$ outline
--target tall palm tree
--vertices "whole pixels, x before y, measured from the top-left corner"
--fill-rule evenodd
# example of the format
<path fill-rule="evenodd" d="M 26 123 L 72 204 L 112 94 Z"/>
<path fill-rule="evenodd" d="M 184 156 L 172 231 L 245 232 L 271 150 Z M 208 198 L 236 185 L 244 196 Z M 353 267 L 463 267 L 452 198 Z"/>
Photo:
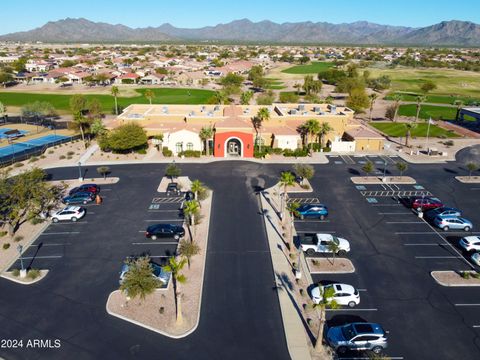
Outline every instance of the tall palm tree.
<path fill-rule="evenodd" d="M 118 106 L 117 97 L 119 94 L 119 90 L 117 86 L 112 86 L 111 90 L 111 94 L 114 98 L 115 104 L 115 112 L 117 116 L 118 114 Z"/>
<path fill-rule="evenodd" d="M 206 156 L 209 156 L 209 141 L 213 136 L 213 128 L 210 126 L 206 126 L 208 127 L 202 127 L 202 128 L 199 133 L 199 135 L 200 139 L 204 142 L 205 148 L 205 152 Z"/>
<path fill-rule="evenodd" d="M 288 186 L 292 186 L 295 182 L 295 176 L 289 171 L 285 171 L 287 172 L 282 172 L 279 180 L 279 184 L 284 187 L 283 188 L 283 193 L 281 197 L 281 212 L 280 214 L 283 221 L 284 215 L 283 217 L 286 200 L 287 194 L 287 188 Z"/>
<path fill-rule="evenodd" d="M 261 152 L 262 141 L 261 132 L 262 125 L 264 121 L 268 121 L 270 118 L 270 112 L 268 108 L 264 107 L 263 107 L 258 110 L 258 111 L 255 117 L 253 117 L 257 120 L 252 120 L 254 127 L 257 126 L 256 128 L 257 134 L 257 138 L 259 141 L 259 151 Z"/>
<path fill-rule="evenodd" d="M 312 152 L 312 150 L 309 146 L 310 143 L 313 142 L 313 137 L 320 132 L 320 125 L 317 119 L 310 119 L 305 122 L 302 126 L 304 129 L 307 135 L 307 143 L 306 145 L 308 149 L 309 147 L 310 152 Z"/>
<path fill-rule="evenodd" d="M 199 180 L 193 180 L 191 184 L 191 191 L 194 192 L 195 196 L 195 200 L 196 198 L 198 201 L 198 196 L 199 192 L 203 191 L 204 189 L 204 187 L 201 181 Z"/>
<path fill-rule="evenodd" d="M 183 213 L 185 217 L 188 229 L 190 234 L 191 240 L 192 241 L 193 241 L 193 237 L 190 231 L 190 226 L 193 226 L 193 232 L 195 232 L 195 217 L 198 213 L 200 206 L 198 201 L 196 200 L 191 200 L 189 201 L 185 201 L 183 207 Z"/>
<path fill-rule="evenodd" d="M 169 257 L 167 265 L 163 266 L 164 271 L 170 272 L 172 280 L 176 307 L 176 318 L 177 324 L 181 324 L 183 322 L 183 318 L 181 304 L 181 296 L 179 284 L 185 283 L 187 279 L 181 272 L 187 262 L 187 258 L 181 258 L 177 260 L 175 257 Z"/>
<path fill-rule="evenodd" d="M 333 129 L 328 122 L 322 122 L 320 125 L 319 131 L 318 134 L 320 138 L 320 143 L 322 150 L 324 146 L 324 139 L 326 135 L 332 131 L 333 131 Z"/>
<path fill-rule="evenodd" d="M 373 109 L 375 102 L 378 97 L 379 96 L 375 93 L 373 93 L 369 95 L 370 107 L 370 113 L 369 120 L 372 121 L 372 115 Z"/>
<path fill-rule="evenodd" d="M 313 305 L 313 309 L 318 309 L 320 314 L 319 319 L 319 326 L 315 346 L 315 350 L 320 350 L 322 344 L 323 334 L 326 318 L 326 308 L 328 307 L 331 309 L 337 309 L 339 306 L 337 302 L 333 299 L 335 295 L 335 291 L 332 287 L 328 287 L 324 288 L 320 287 L 320 295 L 321 299 L 319 303 Z"/>
<path fill-rule="evenodd" d="M 422 104 L 427 100 L 427 97 L 425 96 L 417 96 L 416 101 L 416 111 L 415 122 L 419 121 L 418 120 L 421 109 Z"/>
<path fill-rule="evenodd" d="M 288 204 L 287 205 L 287 209 L 289 212 L 291 217 L 290 226 L 290 238 L 289 236 L 290 249 L 293 249 L 293 235 L 294 219 L 299 216 L 299 213 L 298 208 L 300 207 L 300 203 L 296 201 Z"/>
<path fill-rule="evenodd" d="M 458 117 L 461 109 L 464 105 L 464 102 L 461 100 L 456 100 L 455 102 L 454 100 L 454 105 L 456 105 L 457 109 L 456 116 L 456 120 L 458 120 Z"/>
<path fill-rule="evenodd" d="M 409 147 L 409 139 L 411 136 L 411 131 L 416 128 L 417 124 L 415 123 L 405 123 L 406 131 L 405 146 L 408 147 Z"/>
<path fill-rule="evenodd" d="M 150 105 L 152 104 L 152 100 L 155 96 L 155 94 L 153 90 L 152 89 L 149 89 L 145 90 L 144 94 L 145 98 L 149 100 Z"/>
<path fill-rule="evenodd" d="M 394 102 L 395 113 L 394 114 L 393 121 L 396 122 L 399 108 L 400 107 L 400 103 L 402 100 L 403 99 L 401 95 L 399 94 L 394 94 L 392 98 L 392 99 Z"/>

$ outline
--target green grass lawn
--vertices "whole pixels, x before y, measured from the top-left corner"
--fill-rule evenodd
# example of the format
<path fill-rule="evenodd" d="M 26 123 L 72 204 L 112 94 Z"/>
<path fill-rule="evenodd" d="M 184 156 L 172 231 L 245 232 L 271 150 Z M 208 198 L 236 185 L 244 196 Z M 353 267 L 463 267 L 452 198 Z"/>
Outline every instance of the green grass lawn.
<path fill-rule="evenodd" d="M 463 102 L 463 104 L 468 105 L 473 105 L 476 103 L 480 103 L 480 98 L 475 98 L 464 96 L 435 95 L 427 95 L 427 102 L 429 103 L 446 104 L 455 105 L 455 102 L 459 100 Z M 403 101 L 411 101 L 415 102 L 417 97 L 422 94 L 416 93 L 395 93 L 400 95 Z M 384 98 L 387 100 L 392 100 L 394 93 L 390 93 L 389 95 Z"/>
<path fill-rule="evenodd" d="M 333 63 L 329 62 L 312 62 L 311 64 L 294 66 L 281 71 L 284 73 L 291 74 L 315 74 L 329 69 L 330 68 L 335 66 Z"/>
<path fill-rule="evenodd" d="M 277 90 L 281 90 L 286 88 L 286 85 L 285 87 L 284 82 L 276 78 L 266 78 L 267 84 L 266 83 L 265 89 Z"/>
<path fill-rule="evenodd" d="M 152 100 L 152 104 L 204 104 L 215 93 L 209 90 L 187 89 L 153 88 L 155 96 Z M 21 107 L 23 105 L 37 101 L 45 101 L 51 103 L 58 111 L 68 111 L 70 98 L 74 95 L 41 94 L 33 93 L 0 92 L 0 102 L 7 106 Z M 132 104 L 146 104 L 150 102 L 143 95 L 147 89 L 137 89 L 138 96 L 132 97 L 119 97 L 118 102 L 119 106 L 124 108 Z M 110 113 L 114 107 L 114 98 L 109 95 L 91 95 L 85 95 L 86 99 L 91 99 L 95 98 L 99 100 L 102 106 L 103 111 Z"/>
<path fill-rule="evenodd" d="M 428 119 L 430 118 L 438 120 L 455 120 L 457 109 L 454 107 L 445 107 L 430 105 L 423 105 L 419 114 L 419 118 L 424 119 Z M 400 105 L 398 114 L 402 116 L 407 116 L 414 117 L 416 114 L 416 104 L 412 104 L 408 105 Z"/>
<path fill-rule="evenodd" d="M 377 129 L 389 136 L 394 137 L 405 137 L 406 133 L 406 128 L 404 123 L 382 122 L 375 122 L 370 124 Z M 432 137 L 443 137 L 454 138 L 459 136 L 456 133 L 443 129 L 435 125 L 430 125 L 429 136 Z M 416 137 L 426 137 L 428 124 L 425 122 L 421 122 L 423 123 L 419 123 L 415 129 L 411 130 L 411 136 Z"/>

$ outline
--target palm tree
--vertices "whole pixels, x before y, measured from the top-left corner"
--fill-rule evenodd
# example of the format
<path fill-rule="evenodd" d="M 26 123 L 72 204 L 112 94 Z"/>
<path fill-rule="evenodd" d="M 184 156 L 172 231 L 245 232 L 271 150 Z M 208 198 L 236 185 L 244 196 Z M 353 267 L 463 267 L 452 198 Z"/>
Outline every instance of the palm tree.
<path fill-rule="evenodd" d="M 329 133 L 334 130 L 330 125 L 328 122 L 322 122 L 320 125 L 319 131 L 318 134 L 320 138 L 320 143 L 322 150 L 324 146 L 324 140 L 325 136 Z"/>
<path fill-rule="evenodd" d="M 409 147 L 409 139 L 411 135 L 411 131 L 416 128 L 417 124 L 413 123 L 405 123 L 406 131 L 405 146 L 408 147 Z"/>
<path fill-rule="evenodd" d="M 286 201 L 287 193 L 287 188 L 288 186 L 292 186 L 295 182 L 295 176 L 289 171 L 285 171 L 287 172 L 282 172 L 279 180 L 279 184 L 283 186 L 283 193 L 281 197 L 282 202 L 281 203 L 281 210 L 280 216 L 283 221 L 283 219 L 284 209 Z"/>
<path fill-rule="evenodd" d="M 168 264 L 163 267 L 164 271 L 170 272 L 172 280 L 176 307 L 176 318 L 177 324 L 181 324 L 183 321 L 182 311 L 181 304 L 181 295 L 179 285 L 185 283 L 187 279 L 181 272 L 187 262 L 187 259 L 182 257 L 178 260 L 174 257 L 170 257 L 168 260 Z"/>
<path fill-rule="evenodd" d="M 461 100 L 456 100 L 454 101 L 454 105 L 456 105 L 457 109 L 456 116 L 456 120 L 458 120 L 459 113 L 461 109 L 464 106 L 464 102 Z"/>
<path fill-rule="evenodd" d="M 198 196 L 199 192 L 203 191 L 204 189 L 204 187 L 201 181 L 199 180 L 193 180 L 191 184 L 191 191 L 194 192 L 195 196 L 195 200 L 196 198 L 198 201 Z"/>
<path fill-rule="evenodd" d="M 395 110 L 394 114 L 393 121 L 396 122 L 401 100 L 403 99 L 401 95 L 398 94 L 394 94 L 392 98 L 392 99 L 394 102 L 394 106 Z"/>
<path fill-rule="evenodd" d="M 293 239 L 293 235 L 294 219 L 299 216 L 298 208 L 300 207 L 300 203 L 295 201 L 288 204 L 287 205 L 287 209 L 289 212 L 291 217 L 290 226 L 290 231 L 289 244 L 291 239 L 292 241 Z M 291 242 L 290 247 L 292 249 L 293 249 L 293 245 Z"/>
<path fill-rule="evenodd" d="M 97 168 L 97 172 L 102 175 L 103 175 L 105 181 L 107 174 L 111 173 L 110 172 L 110 168 L 107 166 L 101 166 Z"/>
<path fill-rule="evenodd" d="M 421 109 L 422 103 L 423 103 L 427 100 L 426 96 L 417 96 L 416 101 L 417 102 L 416 107 L 416 111 L 415 122 L 419 121 L 418 120 Z"/>
<path fill-rule="evenodd" d="M 366 174 L 367 178 L 369 174 L 373 172 L 374 168 L 374 164 L 370 161 L 368 161 L 362 168 L 362 169 Z"/>
<path fill-rule="evenodd" d="M 179 244 L 179 249 L 178 247 L 179 254 L 187 259 L 188 267 L 190 270 L 191 258 L 194 256 L 200 253 L 200 249 L 199 245 L 195 242 L 190 242 L 185 240 L 181 240 Z"/>
<path fill-rule="evenodd" d="M 303 86 L 299 83 L 295 83 L 293 86 L 296 90 L 297 95 L 300 95 L 300 90 L 302 87 Z"/>
<path fill-rule="evenodd" d="M 185 201 L 183 207 L 183 213 L 185 217 L 190 236 L 191 241 L 193 241 L 193 238 L 192 233 L 190 230 L 190 226 L 193 226 L 193 232 L 195 232 L 195 216 L 197 216 L 199 211 L 200 206 L 198 201 L 196 200 L 191 200 L 189 201 Z"/>
<path fill-rule="evenodd" d="M 310 143 L 313 142 L 313 135 L 314 136 L 320 132 L 320 125 L 317 119 L 310 119 L 305 122 L 302 126 L 304 129 L 307 135 L 307 145 L 306 143 L 307 149 L 309 149 L 311 153 L 312 151 L 313 150 L 309 146 Z M 311 140 L 312 140 L 312 141 L 308 141 Z"/>
<path fill-rule="evenodd" d="M 313 309 L 318 309 L 320 313 L 319 320 L 319 327 L 317 335 L 317 339 L 315 345 L 315 350 L 320 350 L 322 344 L 323 334 L 326 318 L 326 307 L 329 307 L 331 309 L 337 309 L 339 306 L 337 302 L 333 299 L 335 294 L 335 290 L 331 287 L 322 288 L 319 283 L 320 295 L 321 299 L 318 304 L 313 304 Z"/>
<path fill-rule="evenodd" d="M 118 106 L 117 97 L 119 94 L 119 90 L 117 86 L 112 86 L 111 90 L 111 94 L 114 98 L 115 104 L 115 112 L 117 116 L 118 114 Z"/>
<path fill-rule="evenodd" d="M 142 257 L 135 260 L 131 260 L 127 261 L 128 266 L 128 270 L 121 284 L 120 289 L 126 292 L 127 296 L 131 298 L 140 297 L 140 299 L 144 300 L 146 296 L 154 292 L 159 284 L 159 280 L 151 275 L 153 271 L 148 255 L 147 257 Z"/>
<path fill-rule="evenodd" d="M 261 152 L 262 141 L 261 132 L 262 125 L 264 121 L 268 121 L 270 118 L 270 113 L 268 108 L 263 107 L 258 110 L 258 111 L 255 117 L 253 118 L 256 118 L 256 121 L 253 121 L 254 125 L 254 128 L 256 124 L 256 127 L 258 144 L 259 144 L 259 151 Z"/>
<path fill-rule="evenodd" d="M 209 156 L 209 141 L 213 136 L 213 128 L 210 126 L 206 126 L 208 127 L 202 127 L 202 128 L 199 133 L 199 135 L 200 139 L 204 142 L 205 148 L 205 152 L 206 156 Z"/>
<path fill-rule="evenodd" d="M 146 97 L 149 101 L 150 105 L 152 104 L 152 100 L 155 96 L 155 94 L 153 90 L 151 89 L 147 89 L 147 91 L 146 89 L 144 93 L 145 99 Z"/>
<path fill-rule="evenodd" d="M 335 241 L 330 241 L 327 246 L 328 251 L 332 254 L 333 262 L 332 260 L 332 265 L 334 265 L 335 257 L 338 252 L 339 252 L 340 248 L 339 243 L 338 243 Z"/>
<path fill-rule="evenodd" d="M 376 93 L 373 93 L 369 95 L 370 107 L 370 115 L 369 120 L 372 121 L 372 115 L 374 104 L 378 96 Z"/>
<path fill-rule="evenodd" d="M 478 164 L 477 164 L 473 162 L 470 162 L 466 164 L 466 166 L 469 172 L 469 177 L 471 177 L 473 172 L 477 170 L 478 170 L 479 167 Z"/>
<path fill-rule="evenodd" d="M 400 172 L 400 176 L 403 176 L 403 173 L 408 169 L 408 165 L 407 163 L 403 161 L 400 161 L 396 163 L 396 167 L 399 172 Z"/>

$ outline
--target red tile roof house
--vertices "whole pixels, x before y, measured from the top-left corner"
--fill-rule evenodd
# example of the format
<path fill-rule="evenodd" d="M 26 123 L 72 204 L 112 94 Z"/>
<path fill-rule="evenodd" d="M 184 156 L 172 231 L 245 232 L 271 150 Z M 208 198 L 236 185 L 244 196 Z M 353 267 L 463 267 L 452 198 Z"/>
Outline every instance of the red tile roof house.
<path fill-rule="evenodd" d="M 137 83 L 137 82 L 140 77 L 138 74 L 132 73 L 128 73 L 117 77 L 115 80 L 115 83 L 118 84 L 133 84 Z"/>

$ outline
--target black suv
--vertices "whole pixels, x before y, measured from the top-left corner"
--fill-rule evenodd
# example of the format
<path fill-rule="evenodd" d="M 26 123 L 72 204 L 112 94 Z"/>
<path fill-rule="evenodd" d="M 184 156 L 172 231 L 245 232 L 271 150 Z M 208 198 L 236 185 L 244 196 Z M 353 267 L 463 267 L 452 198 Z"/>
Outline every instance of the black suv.
<path fill-rule="evenodd" d="M 145 237 L 155 240 L 158 238 L 173 238 L 177 240 L 185 235 L 185 231 L 183 227 L 178 225 L 170 224 L 156 224 L 148 227 L 145 233 Z"/>
<path fill-rule="evenodd" d="M 166 195 L 180 195 L 181 193 L 180 189 L 177 183 L 172 182 L 167 185 Z"/>

